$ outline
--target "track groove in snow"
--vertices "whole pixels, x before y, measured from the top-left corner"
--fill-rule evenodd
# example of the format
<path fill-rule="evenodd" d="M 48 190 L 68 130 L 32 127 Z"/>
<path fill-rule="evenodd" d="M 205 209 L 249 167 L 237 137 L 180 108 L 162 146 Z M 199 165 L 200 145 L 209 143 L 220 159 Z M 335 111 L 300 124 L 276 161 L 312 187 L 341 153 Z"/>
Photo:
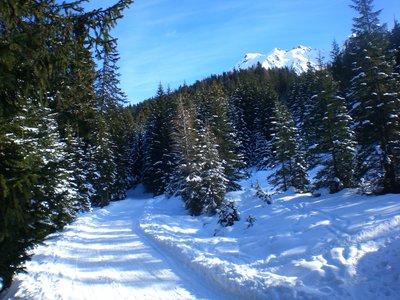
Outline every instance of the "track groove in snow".
<path fill-rule="evenodd" d="M 36 249 L 32 261 L 27 263 L 27 274 L 21 274 L 17 276 L 17 280 L 4 299 L 58 299 L 62 300 L 71 299 L 174 299 L 232 299 L 232 295 L 226 295 L 184 267 L 175 258 L 170 257 L 157 247 L 157 245 L 144 235 L 139 228 L 139 221 L 144 208 L 148 200 L 137 200 L 132 199 L 121 202 L 116 202 L 105 208 L 96 210 L 92 213 L 82 215 L 62 232 L 54 235 Z"/>
<path fill-rule="evenodd" d="M 354 190 L 344 190 L 335 194 L 324 194 L 320 197 L 313 197 L 309 194 L 296 194 L 290 191 L 273 196 L 273 205 L 267 205 L 255 197 L 254 182 L 264 182 L 264 190 L 272 190 L 264 181 L 271 171 L 259 171 L 241 182 L 242 190 L 230 193 L 226 196 L 234 200 L 242 218 L 231 227 L 223 228 L 218 224 L 218 216 L 192 217 L 188 215 L 181 198 L 160 196 L 146 199 L 141 186 L 130 192 L 128 200 L 113 203 L 108 207 L 80 216 L 77 221 L 36 249 L 34 259 L 27 264 L 28 274 L 18 275 L 19 284 L 14 285 L 8 296 L 17 299 L 187 299 L 234 299 L 239 296 L 245 299 L 331 299 L 346 300 L 371 299 L 398 300 L 400 293 L 400 209 L 399 195 L 369 196 L 358 195 Z M 254 219 L 252 224 L 248 222 L 250 215 Z"/>

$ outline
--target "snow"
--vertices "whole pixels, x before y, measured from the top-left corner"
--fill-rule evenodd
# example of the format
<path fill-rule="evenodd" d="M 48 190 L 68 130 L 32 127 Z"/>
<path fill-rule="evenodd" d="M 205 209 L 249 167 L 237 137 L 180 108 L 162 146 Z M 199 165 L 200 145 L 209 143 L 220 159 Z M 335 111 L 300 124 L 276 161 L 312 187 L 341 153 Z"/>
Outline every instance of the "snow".
<path fill-rule="evenodd" d="M 305 72 L 309 69 L 308 62 L 313 68 L 318 69 L 318 60 L 319 52 L 316 50 L 309 47 L 299 46 L 290 50 L 283 50 L 275 48 L 270 54 L 266 55 L 258 53 L 250 53 L 246 54 L 244 58 L 240 62 L 236 64 L 235 69 L 245 69 L 250 68 L 256 66 L 259 62 L 265 69 L 278 68 L 282 68 L 287 67 L 293 70 L 298 74 Z"/>
<path fill-rule="evenodd" d="M 370 196 L 360 195 L 354 190 L 347 189 L 335 194 L 323 193 L 321 197 L 314 197 L 309 194 L 297 194 L 292 191 L 273 195 L 273 204 L 268 205 L 255 196 L 257 190 L 253 188 L 258 181 L 266 191 L 273 191 L 265 179 L 272 171 L 252 172 L 251 177 L 241 182 L 243 190 L 229 193 L 226 197 L 236 202 L 241 219 L 230 227 L 220 227 L 217 216 L 190 217 L 187 213 L 179 196 L 167 199 L 164 195 L 152 198 L 142 192 L 141 188 L 131 191 L 127 200 L 114 202 L 110 206 L 82 215 L 61 233 L 53 236 L 36 249 L 32 261 L 27 263 L 27 274 L 20 274 L 6 297 L 29 299 L 380 299 L 398 299 L 400 292 L 400 208 L 399 195 Z"/>
<path fill-rule="evenodd" d="M 140 189 L 131 192 L 128 200 L 113 203 L 109 206 L 102 209 L 96 209 L 91 213 L 81 214 L 74 223 L 66 227 L 63 232 L 51 236 L 45 243 L 34 250 L 34 255 L 31 261 L 26 264 L 28 274 L 19 274 L 15 282 L 8 292 L 2 299 L 85 299 L 150 299 L 237 299 L 229 294 L 225 295 L 223 291 L 212 284 L 194 274 L 176 260 L 163 253 L 161 249 L 139 229 L 139 222 L 146 207 L 153 201 Z M 179 232 L 179 228 L 171 226 L 165 228 Z M 180 232 L 184 234 L 190 234 L 191 230 Z"/>

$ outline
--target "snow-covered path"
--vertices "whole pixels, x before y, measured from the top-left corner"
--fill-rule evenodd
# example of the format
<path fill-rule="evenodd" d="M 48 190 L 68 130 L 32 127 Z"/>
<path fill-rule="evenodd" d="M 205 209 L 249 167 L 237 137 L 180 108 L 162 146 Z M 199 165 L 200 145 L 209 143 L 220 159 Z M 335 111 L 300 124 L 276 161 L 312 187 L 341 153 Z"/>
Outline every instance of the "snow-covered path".
<path fill-rule="evenodd" d="M 28 274 L 21 274 L 5 299 L 120 299 L 228 299 L 233 297 L 223 294 L 210 284 L 187 269 L 180 263 L 160 251 L 152 241 L 145 236 L 138 226 L 141 214 L 149 199 L 133 199 L 132 195 L 128 201 L 116 202 L 105 208 L 96 210 L 90 214 L 84 214 L 57 236 L 47 240 L 45 244 L 36 249 L 32 261 L 27 263 Z"/>
<path fill-rule="evenodd" d="M 3 295 L 2 299 L 101 299 L 192 299 L 233 300 L 238 298 L 256 300 L 286 299 L 399 300 L 400 292 L 400 198 L 396 193 L 379 196 L 358 195 L 355 190 L 347 189 L 335 194 L 324 194 L 318 198 L 307 194 L 296 194 L 291 191 L 273 196 L 273 205 L 267 205 L 255 195 L 254 182 L 260 182 L 268 176 L 268 171 L 259 171 L 241 182 L 242 190 L 228 193 L 227 197 L 234 200 L 242 217 L 232 227 L 222 228 L 218 223 L 218 215 L 194 217 L 188 215 L 181 198 L 160 196 L 152 198 L 145 195 L 141 186 L 131 191 L 127 200 L 112 203 L 108 206 L 79 216 L 76 221 L 35 249 L 32 261 L 26 263 L 28 274 L 19 274 L 8 295 Z"/>

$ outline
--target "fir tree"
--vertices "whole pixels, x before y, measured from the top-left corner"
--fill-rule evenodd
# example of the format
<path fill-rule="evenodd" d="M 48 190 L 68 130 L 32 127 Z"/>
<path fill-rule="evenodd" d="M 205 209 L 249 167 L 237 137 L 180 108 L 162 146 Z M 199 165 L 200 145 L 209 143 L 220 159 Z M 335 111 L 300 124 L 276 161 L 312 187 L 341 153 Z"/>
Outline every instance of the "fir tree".
<path fill-rule="evenodd" d="M 134 131 L 133 117 L 128 111 L 122 108 L 114 108 L 110 113 L 110 131 L 113 147 L 114 161 L 116 168 L 116 178 L 112 190 L 112 194 L 111 198 L 115 200 L 125 199 L 128 189 L 132 188 L 135 179 L 135 175 L 132 171 L 133 165 L 132 157 L 131 155 Z"/>
<path fill-rule="evenodd" d="M 130 160 L 130 178 L 132 178 L 132 184 L 134 185 L 142 182 L 143 173 L 144 167 L 144 136 L 145 134 L 143 128 L 135 128 L 135 129 L 130 140 L 130 156 L 129 154 Z"/>
<path fill-rule="evenodd" d="M 300 149 L 299 142 L 299 135 L 290 114 L 285 106 L 277 101 L 276 101 L 274 114 L 276 119 L 273 121 L 274 131 L 272 141 L 274 149 L 273 165 L 271 166 L 277 168 L 274 173 L 268 177 L 272 184 L 282 191 L 286 191 L 291 187 L 295 188 L 298 192 L 303 192 L 307 190 L 309 184 L 304 160 L 303 159 L 304 155 Z"/>
<path fill-rule="evenodd" d="M 92 201 L 93 205 L 102 207 L 108 204 L 111 199 L 112 201 L 112 194 L 116 179 L 115 146 L 111 138 L 108 126 L 104 119 L 99 115 L 97 123 L 97 130 L 95 134 L 94 139 L 88 151 L 90 164 L 89 165 L 89 181 L 93 188 L 94 192 L 92 196 Z"/>
<path fill-rule="evenodd" d="M 393 55 L 395 60 L 395 72 L 398 73 L 400 72 L 400 24 L 396 19 L 394 25 L 394 26 L 390 34 L 389 39 L 389 55 Z"/>
<path fill-rule="evenodd" d="M 252 135 L 255 139 L 254 146 L 254 164 L 260 169 L 266 168 L 270 165 L 270 161 L 273 151 L 271 142 L 272 140 L 272 132 L 273 134 L 272 124 L 274 109 L 274 104 L 277 100 L 277 96 L 268 86 L 261 88 L 257 89 L 255 96 L 256 104 L 255 103 L 254 131 Z"/>
<path fill-rule="evenodd" d="M 165 92 L 160 84 L 158 91 L 155 106 L 153 111 L 145 126 L 144 150 L 143 182 L 148 192 L 149 191 L 157 195 L 164 193 L 173 175 L 175 164 L 175 160 L 172 149 L 173 141 L 172 135 L 173 131 L 173 113 L 174 107 L 169 101 L 170 97 Z"/>
<path fill-rule="evenodd" d="M 67 125 L 65 129 L 65 135 L 64 142 L 66 146 L 65 153 L 64 164 L 70 175 L 70 180 L 77 190 L 75 197 L 77 204 L 77 211 L 87 211 L 91 209 L 91 197 L 94 193 L 93 187 L 89 184 L 89 159 L 87 158 L 85 150 L 86 146 L 82 138 L 78 138 L 72 129 L 72 127 Z"/>
<path fill-rule="evenodd" d="M 80 1 L 59 4 L 55 1 L 7 1 L 0 3 L 0 38 L 2 50 L 0 54 L 0 144 L 1 153 L 0 196 L 0 273 L 5 288 L 10 286 L 12 275 L 21 268 L 21 263 L 28 258 L 27 250 L 39 242 L 50 232 L 63 226 L 73 218 L 76 211 L 86 206 L 80 196 L 84 191 L 84 184 L 79 184 L 79 174 L 74 171 L 74 159 L 66 139 L 69 139 L 68 126 L 80 137 L 85 137 L 85 144 L 93 138 L 97 109 L 94 101 L 94 62 L 90 51 L 100 51 L 109 40 L 109 32 L 122 16 L 122 10 L 130 4 L 132 0 L 122 0 L 112 7 L 85 13 Z"/>
<path fill-rule="evenodd" d="M 254 125 L 254 107 L 255 100 L 252 95 L 251 88 L 243 85 L 239 84 L 237 88 L 232 92 L 229 98 L 229 117 L 232 123 L 232 125 L 236 130 L 236 142 L 239 146 L 239 152 L 242 153 L 244 161 L 247 166 L 253 165 L 254 161 L 254 144 L 253 137 L 252 133 Z"/>
<path fill-rule="evenodd" d="M 388 192 L 400 192 L 399 166 L 400 117 L 399 84 L 397 76 L 393 71 L 394 66 L 393 61 L 388 59 L 386 54 L 387 44 L 387 36 L 385 28 L 378 24 L 380 11 L 373 11 L 372 0 L 354 0 L 352 7 L 358 12 L 359 16 L 353 19 L 353 30 L 354 36 L 351 40 L 351 46 L 353 57 L 353 68 L 354 76 L 351 83 L 351 91 L 349 95 L 352 100 L 352 112 L 355 119 L 355 130 L 359 146 L 357 150 L 357 175 L 359 180 L 363 180 L 369 183 L 372 190 Z"/>
<path fill-rule="evenodd" d="M 339 95 L 338 85 L 334 82 L 332 75 L 325 68 L 316 73 L 316 80 L 320 90 L 316 95 L 315 100 L 315 105 L 320 113 L 316 119 L 319 125 L 318 130 L 318 138 L 315 152 L 318 156 L 318 162 L 324 167 L 317 173 L 316 188 L 324 187 L 329 188 L 332 193 L 348 187 L 353 187 L 353 160 L 355 149 L 354 133 L 350 128 L 352 119 L 347 112 L 345 104 L 345 99 Z"/>
<path fill-rule="evenodd" d="M 229 113 L 228 98 L 226 97 L 222 87 L 215 83 L 209 87 L 200 91 L 197 96 L 198 97 L 197 101 L 199 116 L 200 120 L 201 120 L 209 125 L 216 139 L 219 154 L 224 165 L 225 173 L 229 181 L 228 188 L 231 191 L 240 189 L 240 186 L 236 182 L 244 176 L 241 172 L 241 168 L 244 166 L 243 157 L 239 151 L 240 145 L 236 143 L 234 127 L 229 118 Z"/>
<path fill-rule="evenodd" d="M 186 207 L 189 211 L 191 215 L 197 215 L 204 214 L 214 215 L 224 202 L 224 198 L 227 188 L 229 182 L 226 176 L 223 164 L 219 156 L 218 149 L 214 135 L 209 127 L 200 123 L 198 131 L 199 137 L 198 142 L 195 147 L 195 155 L 194 159 L 191 163 L 191 172 L 187 177 L 181 193 Z"/>
<path fill-rule="evenodd" d="M 176 165 L 172 179 L 167 188 L 167 194 L 171 195 L 175 194 L 180 195 L 182 190 L 186 189 L 185 185 L 188 177 L 194 170 L 194 165 L 195 149 L 199 139 L 198 132 L 195 127 L 195 117 L 197 114 L 194 105 L 186 92 L 178 93 L 176 101 L 177 105 L 176 114 L 174 118 L 173 145 L 173 154 L 176 159 Z"/>

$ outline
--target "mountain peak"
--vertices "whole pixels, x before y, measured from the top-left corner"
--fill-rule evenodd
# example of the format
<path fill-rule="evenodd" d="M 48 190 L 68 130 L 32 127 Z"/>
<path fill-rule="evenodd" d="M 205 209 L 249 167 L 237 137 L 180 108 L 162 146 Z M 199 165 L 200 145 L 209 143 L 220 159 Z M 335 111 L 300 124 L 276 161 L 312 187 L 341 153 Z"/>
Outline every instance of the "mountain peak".
<path fill-rule="evenodd" d="M 289 50 L 282 50 L 278 48 L 274 48 L 268 55 L 266 55 L 259 53 L 247 53 L 241 61 L 236 64 L 235 69 L 246 69 L 255 66 L 259 63 L 266 69 L 277 68 L 287 68 L 291 69 L 298 74 L 300 74 L 307 71 L 310 65 L 317 69 L 317 65 L 318 51 L 306 46 L 300 45 Z"/>

